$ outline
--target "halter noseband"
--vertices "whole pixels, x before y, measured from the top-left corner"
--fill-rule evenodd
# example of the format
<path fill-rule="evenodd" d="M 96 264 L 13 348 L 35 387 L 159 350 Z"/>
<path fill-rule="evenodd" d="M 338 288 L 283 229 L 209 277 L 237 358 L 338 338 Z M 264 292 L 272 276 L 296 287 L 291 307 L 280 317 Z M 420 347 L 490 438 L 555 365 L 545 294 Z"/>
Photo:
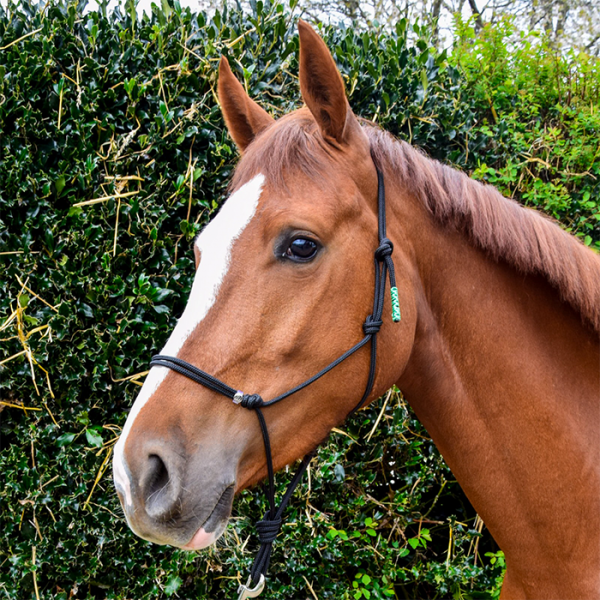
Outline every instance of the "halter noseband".
<path fill-rule="evenodd" d="M 240 599 L 258 596 L 264 587 L 265 578 L 269 565 L 273 543 L 281 527 L 283 512 L 315 453 L 314 451 L 305 456 L 288 487 L 278 508 L 275 505 L 275 494 L 274 473 L 269 435 L 265 420 L 261 409 L 277 403 L 303 389 L 322 377 L 357 351 L 371 341 L 370 368 L 365 391 L 361 399 L 348 415 L 352 415 L 361 407 L 372 391 L 375 376 L 376 362 L 376 337 L 383 322 L 382 317 L 387 275 L 390 280 L 393 322 L 398 322 L 401 318 L 394 266 L 392 260 L 393 244 L 386 236 L 386 215 L 384 178 L 371 151 L 377 173 L 378 185 L 378 233 L 379 245 L 374 254 L 375 274 L 375 286 L 373 310 L 363 323 L 364 338 L 316 374 L 292 389 L 268 401 L 263 400 L 259 394 L 246 394 L 229 386 L 215 377 L 176 357 L 156 355 L 151 358 L 150 367 L 157 366 L 166 367 L 206 387 L 231 399 L 234 403 L 255 411 L 259 422 L 264 442 L 268 473 L 268 493 L 269 509 L 263 520 L 255 523 L 261 545 L 252 567 L 250 576 L 246 585 L 240 585 L 238 592 Z"/>

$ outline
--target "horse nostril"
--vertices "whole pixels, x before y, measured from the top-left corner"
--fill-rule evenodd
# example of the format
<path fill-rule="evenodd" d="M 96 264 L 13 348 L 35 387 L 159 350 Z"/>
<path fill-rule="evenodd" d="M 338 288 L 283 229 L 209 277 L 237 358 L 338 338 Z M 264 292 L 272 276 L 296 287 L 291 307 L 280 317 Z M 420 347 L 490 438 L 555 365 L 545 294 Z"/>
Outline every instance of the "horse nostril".
<path fill-rule="evenodd" d="M 153 454 L 148 457 L 148 467 L 146 473 L 146 483 L 143 487 L 146 511 L 149 516 L 158 520 L 166 520 L 172 518 L 176 510 L 177 502 L 179 495 L 179 487 L 177 475 L 173 469 L 169 469 L 168 465 L 162 457 L 156 454 Z"/>
<path fill-rule="evenodd" d="M 149 477 L 148 494 L 151 495 L 161 491 L 169 482 L 169 472 L 163 460 L 157 455 L 150 455 L 148 461 L 150 465 L 149 470 Z"/>

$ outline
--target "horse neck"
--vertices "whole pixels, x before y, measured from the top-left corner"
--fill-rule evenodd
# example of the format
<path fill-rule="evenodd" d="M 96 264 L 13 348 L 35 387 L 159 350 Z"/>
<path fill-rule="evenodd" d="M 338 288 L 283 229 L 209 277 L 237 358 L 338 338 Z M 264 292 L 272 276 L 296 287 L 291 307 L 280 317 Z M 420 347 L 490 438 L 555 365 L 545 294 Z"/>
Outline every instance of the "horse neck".
<path fill-rule="evenodd" d="M 561 560 L 561 568 L 571 570 L 567 580 L 579 577 L 580 585 L 598 585 L 597 567 L 591 584 L 589 572 L 582 572 L 581 558 L 593 546 L 595 566 L 599 567 L 599 455 L 600 391 L 598 338 L 571 307 L 561 301 L 556 291 L 540 276 L 526 276 L 471 245 L 463 233 L 437 223 L 418 201 L 399 192 L 391 203 L 391 229 L 409 246 L 412 263 L 406 270 L 416 298 L 416 328 L 414 346 L 408 365 L 397 383 L 433 439 L 474 506 L 513 565 L 530 565 L 542 581 Z M 573 511 L 573 498 L 577 498 L 577 509 Z M 556 589 L 547 589 L 549 595 L 558 593 Z"/>

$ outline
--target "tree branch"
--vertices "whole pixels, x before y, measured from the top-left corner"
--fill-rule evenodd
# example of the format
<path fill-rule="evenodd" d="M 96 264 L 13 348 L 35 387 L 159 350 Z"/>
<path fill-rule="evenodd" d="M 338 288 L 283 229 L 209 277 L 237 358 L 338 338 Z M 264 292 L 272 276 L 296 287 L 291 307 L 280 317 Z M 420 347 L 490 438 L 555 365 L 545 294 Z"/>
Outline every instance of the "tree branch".
<path fill-rule="evenodd" d="M 472 13 L 475 18 L 476 26 L 476 32 L 480 31 L 484 25 L 481 16 L 481 14 L 476 5 L 475 0 L 468 0 Z"/>

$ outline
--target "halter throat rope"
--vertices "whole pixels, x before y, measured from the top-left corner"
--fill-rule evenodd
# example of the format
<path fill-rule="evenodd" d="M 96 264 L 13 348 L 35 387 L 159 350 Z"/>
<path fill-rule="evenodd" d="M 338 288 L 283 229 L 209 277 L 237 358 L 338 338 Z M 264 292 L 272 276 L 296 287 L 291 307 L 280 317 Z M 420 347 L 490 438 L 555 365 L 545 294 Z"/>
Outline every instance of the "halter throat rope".
<path fill-rule="evenodd" d="M 269 509 L 262 520 L 255 523 L 260 544 L 260 548 L 252 567 L 250 577 L 246 586 L 240 586 L 240 597 L 249 597 L 242 594 L 251 591 L 248 587 L 251 582 L 258 594 L 262 589 L 270 561 L 272 545 L 278 534 L 282 523 L 282 515 L 295 489 L 301 480 L 316 450 L 305 456 L 287 489 L 279 506 L 275 506 L 275 483 L 270 440 L 266 423 L 261 409 L 277 403 L 310 385 L 347 359 L 370 341 L 371 345 L 369 373 L 364 393 L 360 400 L 347 416 L 349 417 L 359 410 L 371 393 L 375 378 L 377 347 L 377 334 L 383 322 L 382 317 L 387 276 L 389 275 L 392 310 L 392 321 L 397 322 L 401 319 L 394 265 L 392 260 L 393 244 L 386 236 L 386 215 L 384 177 L 371 150 L 371 154 L 377 172 L 378 186 L 378 237 L 379 245 L 374 253 L 375 283 L 373 310 L 362 325 L 364 337 L 356 344 L 316 374 L 297 386 L 266 402 L 259 394 L 247 394 L 231 387 L 222 381 L 181 359 L 164 355 L 156 355 L 151 358 L 150 367 L 159 366 L 166 367 L 213 391 L 225 396 L 245 408 L 256 411 L 264 443 L 268 474 L 267 496 L 269 504 Z"/>

